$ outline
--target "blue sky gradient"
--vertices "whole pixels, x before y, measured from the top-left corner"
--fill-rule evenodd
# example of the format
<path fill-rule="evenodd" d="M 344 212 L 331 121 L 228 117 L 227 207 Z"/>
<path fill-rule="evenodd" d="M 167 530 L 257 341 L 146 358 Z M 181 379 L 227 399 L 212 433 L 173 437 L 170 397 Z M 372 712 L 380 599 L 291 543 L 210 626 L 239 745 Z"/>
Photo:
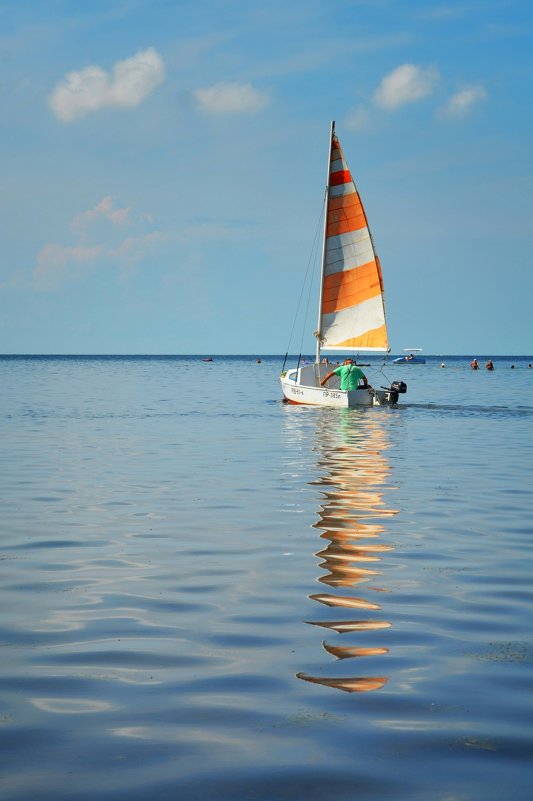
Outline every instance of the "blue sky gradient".
<path fill-rule="evenodd" d="M 394 352 L 419 345 L 428 353 L 527 354 L 533 352 L 531 315 L 532 279 L 532 6 L 525 0 L 432 3 L 420 0 L 289 0 L 272 2 L 117 0 L 0 2 L 2 233 L 0 268 L 0 353 L 281 353 L 285 350 L 321 210 L 330 119 L 335 119 L 339 136 L 366 209 L 384 273 L 390 341 Z M 313 296 L 303 351 L 313 352 L 316 303 Z"/>

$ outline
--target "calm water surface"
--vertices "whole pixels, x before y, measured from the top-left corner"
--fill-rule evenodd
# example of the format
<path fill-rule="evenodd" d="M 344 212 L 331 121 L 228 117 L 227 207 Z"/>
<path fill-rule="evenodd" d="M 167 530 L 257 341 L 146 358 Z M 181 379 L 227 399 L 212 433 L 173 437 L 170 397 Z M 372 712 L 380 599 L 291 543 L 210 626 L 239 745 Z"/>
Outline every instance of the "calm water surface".
<path fill-rule="evenodd" d="M 334 410 L 287 406 L 280 402 L 278 358 L 218 357 L 210 365 L 197 358 L 1 358 L 1 540 L 0 795 L 8 801 L 129 801 L 179 799 L 206 801 L 367 801 L 383 799 L 433 801 L 529 801 L 532 796 L 533 645 L 532 641 L 533 375 L 528 359 L 496 360 L 494 373 L 469 371 L 469 357 L 439 359 L 422 366 L 388 367 L 387 377 L 407 380 L 408 392 L 397 409 Z M 385 383 L 373 369 L 367 370 L 372 384 Z"/>

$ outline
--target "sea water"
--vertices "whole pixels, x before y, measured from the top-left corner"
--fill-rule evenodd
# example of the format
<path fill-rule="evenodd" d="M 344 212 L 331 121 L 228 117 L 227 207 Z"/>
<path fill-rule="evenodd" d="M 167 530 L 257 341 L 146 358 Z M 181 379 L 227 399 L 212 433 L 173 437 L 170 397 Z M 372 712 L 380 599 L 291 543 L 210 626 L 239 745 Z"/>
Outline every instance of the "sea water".
<path fill-rule="evenodd" d="M 365 801 L 386 799 L 432 801 L 526 801 L 532 797 L 533 645 L 532 639 L 533 373 L 529 358 L 495 359 L 495 372 L 469 370 L 470 357 L 435 357 L 426 364 L 365 368 L 375 387 L 399 378 L 409 385 L 397 408 L 339 410 L 282 404 L 278 381 L 280 357 L 251 357 L 196 357 L 1 358 L 1 535 L 0 796 L 7 801 L 154 801 L 176 799 L 207 801 Z"/>

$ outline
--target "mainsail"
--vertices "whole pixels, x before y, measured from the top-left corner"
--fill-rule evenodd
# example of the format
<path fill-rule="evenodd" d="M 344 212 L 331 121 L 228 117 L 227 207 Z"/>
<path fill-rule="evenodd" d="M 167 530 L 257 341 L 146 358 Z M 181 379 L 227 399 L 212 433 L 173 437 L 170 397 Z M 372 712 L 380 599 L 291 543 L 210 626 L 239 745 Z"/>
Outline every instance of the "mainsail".
<path fill-rule="evenodd" d="M 319 325 L 320 349 L 388 352 L 389 348 L 387 336 L 383 293 L 384 289 L 381 268 L 372 240 L 363 206 L 332 124 L 324 249 L 320 317 Z"/>

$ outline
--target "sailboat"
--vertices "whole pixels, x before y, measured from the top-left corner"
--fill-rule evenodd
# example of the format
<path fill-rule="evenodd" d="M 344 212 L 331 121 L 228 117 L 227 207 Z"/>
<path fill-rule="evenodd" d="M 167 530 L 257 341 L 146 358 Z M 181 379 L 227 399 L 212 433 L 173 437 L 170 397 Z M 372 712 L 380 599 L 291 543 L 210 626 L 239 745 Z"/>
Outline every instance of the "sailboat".
<path fill-rule="evenodd" d="M 318 303 L 318 327 L 314 334 L 316 338 L 316 357 L 313 363 L 282 371 L 280 379 L 284 399 L 290 403 L 347 408 L 393 404 L 398 401 L 398 394 L 406 391 L 405 382 L 392 382 L 390 386 L 378 389 L 371 387 L 341 390 L 338 375 L 333 375 L 322 387 L 321 382 L 335 366 L 320 358 L 324 351 L 346 352 L 351 356 L 363 353 L 389 353 L 385 313 L 383 276 L 364 209 L 332 122 L 330 131 L 322 251 L 321 276 Z"/>

